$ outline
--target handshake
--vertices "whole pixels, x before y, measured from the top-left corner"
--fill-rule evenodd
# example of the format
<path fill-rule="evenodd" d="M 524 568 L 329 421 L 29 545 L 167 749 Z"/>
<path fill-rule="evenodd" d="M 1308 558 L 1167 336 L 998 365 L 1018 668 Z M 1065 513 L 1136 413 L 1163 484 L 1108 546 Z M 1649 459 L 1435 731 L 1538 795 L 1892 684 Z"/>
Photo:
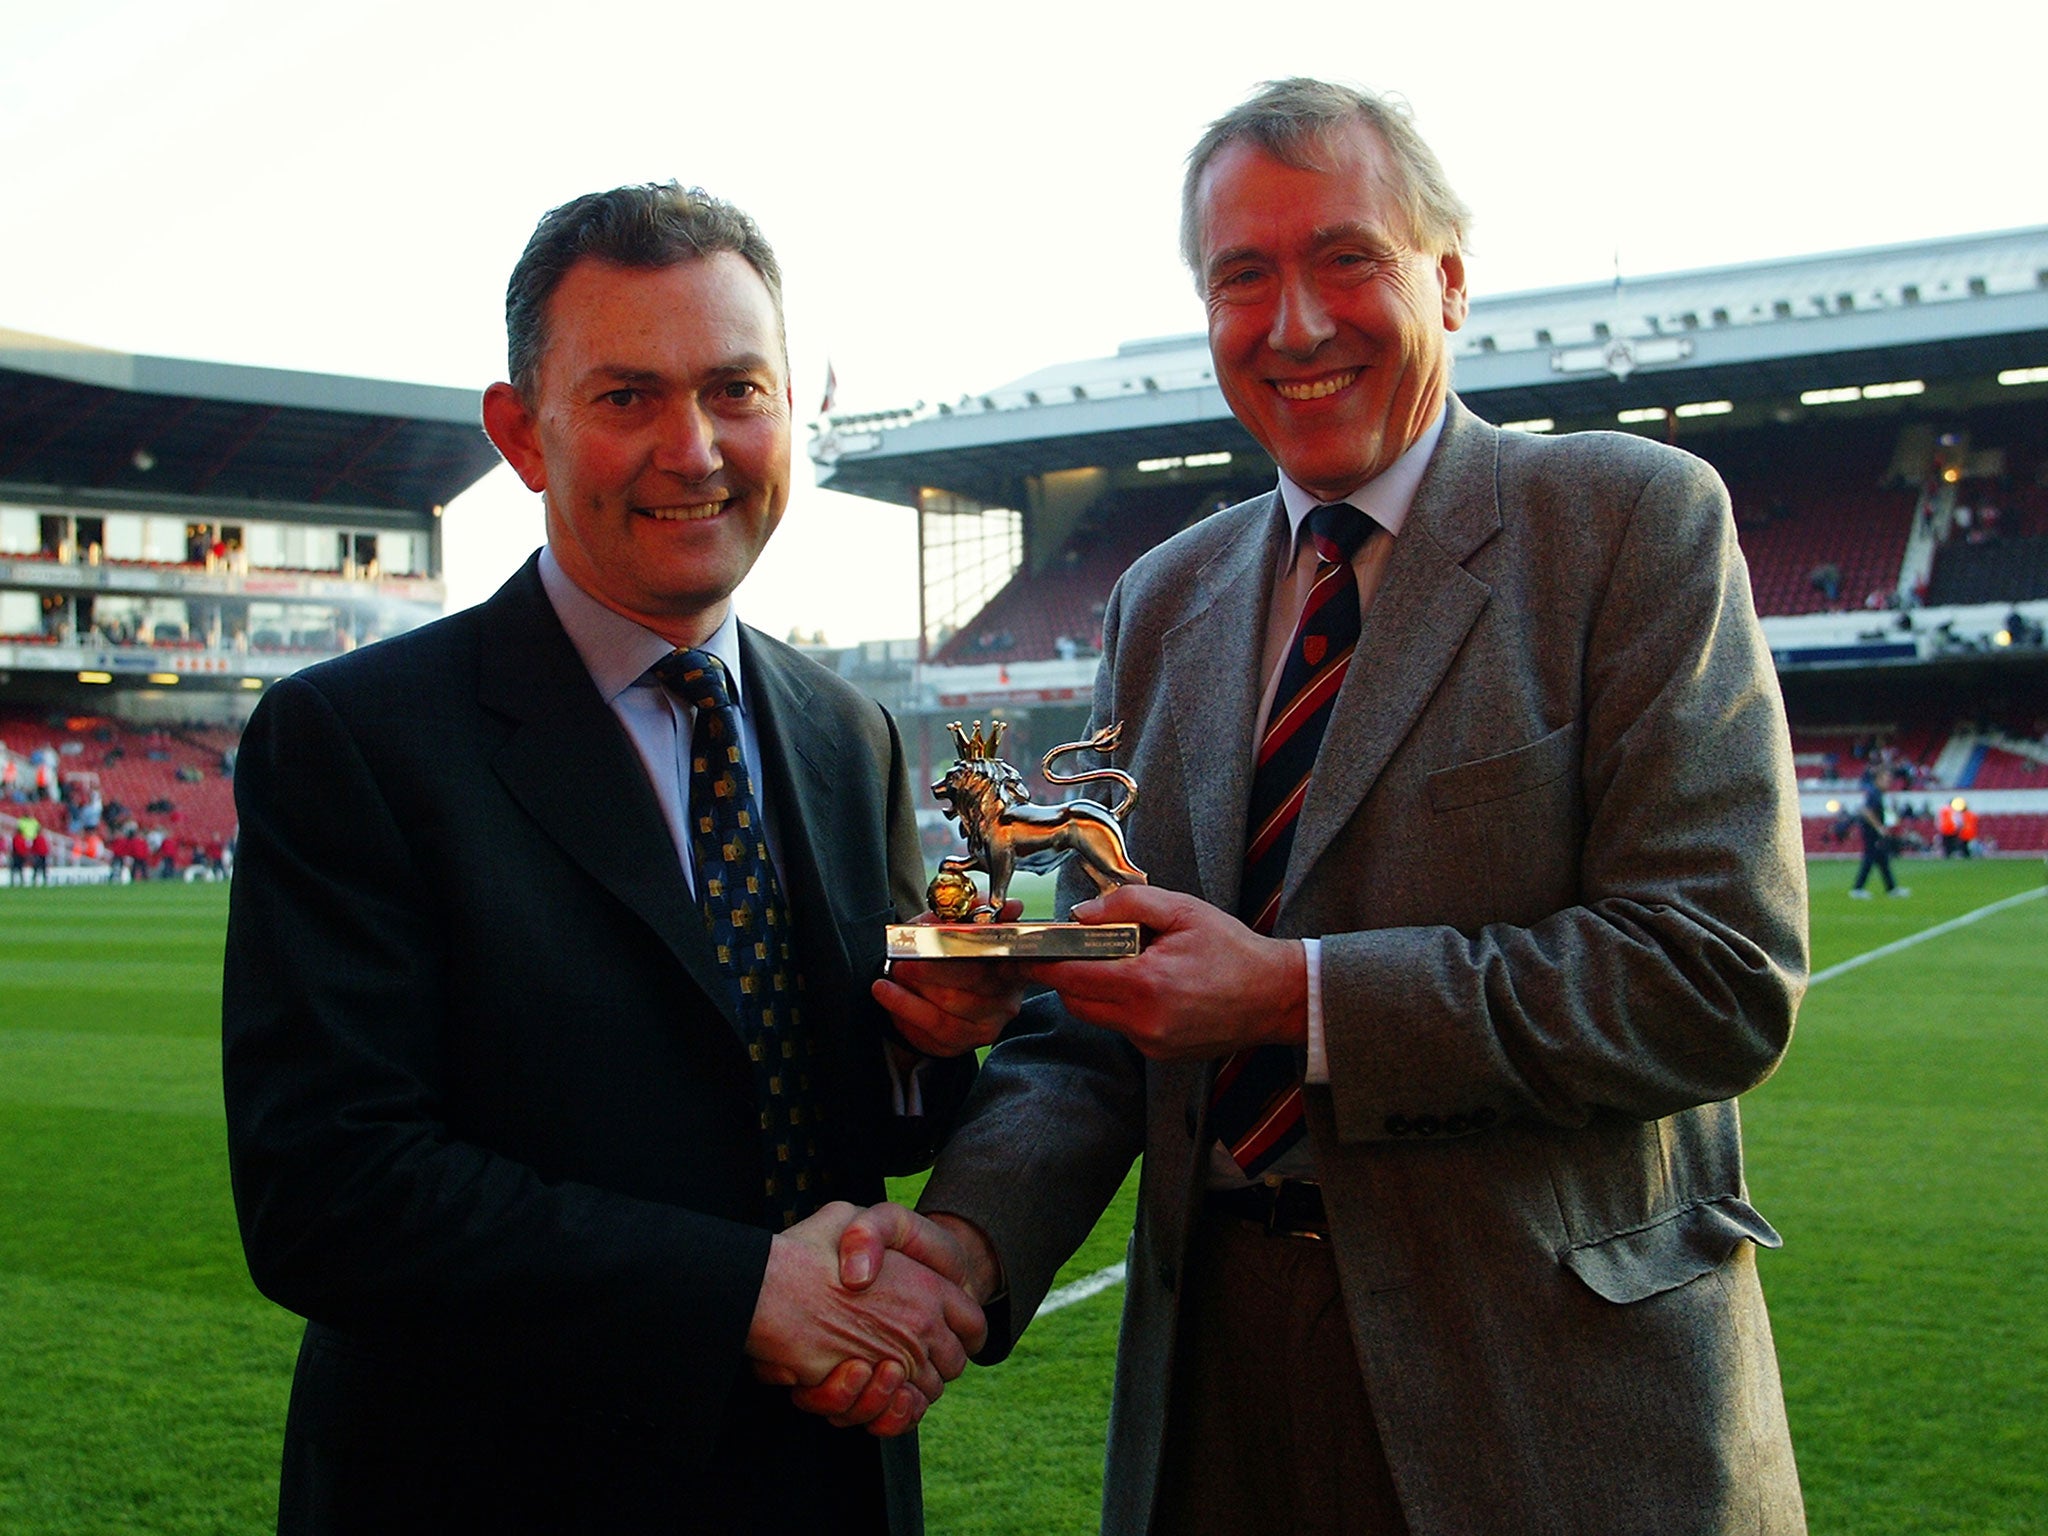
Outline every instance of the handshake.
<path fill-rule="evenodd" d="M 864 1426 L 872 1435 L 898 1435 L 914 1426 L 985 1341 L 987 1330 L 981 1306 L 1000 1284 L 995 1252 L 978 1229 L 954 1217 L 927 1218 L 893 1203 L 863 1209 L 836 1201 L 775 1237 L 745 1346 L 755 1375 L 766 1383 L 791 1387 L 796 1405 L 841 1427 Z"/>

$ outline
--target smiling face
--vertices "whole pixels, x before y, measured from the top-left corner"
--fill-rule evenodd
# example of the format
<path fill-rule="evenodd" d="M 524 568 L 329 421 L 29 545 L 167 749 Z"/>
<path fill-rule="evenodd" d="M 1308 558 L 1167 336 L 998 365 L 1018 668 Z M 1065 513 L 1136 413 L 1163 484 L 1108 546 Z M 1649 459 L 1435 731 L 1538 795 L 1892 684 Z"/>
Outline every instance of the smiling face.
<path fill-rule="evenodd" d="M 1290 166 L 1248 141 L 1230 142 L 1214 155 L 1199 183 L 1201 279 L 1217 380 L 1235 415 L 1293 480 L 1322 500 L 1341 499 L 1388 468 L 1436 419 L 1449 385 L 1447 334 L 1462 325 L 1466 311 L 1463 264 L 1456 250 L 1436 257 L 1417 247 L 1391 180 L 1389 157 L 1376 132 L 1355 121 L 1314 144 L 1314 167 Z"/>
<path fill-rule="evenodd" d="M 528 487 L 544 496 L 548 543 L 565 573 L 596 600 L 680 645 L 700 644 L 723 622 L 731 593 L 746 575 L 784 513 L 790 480 L 792 398 L 775 309 L 765 282 L 743 256 L 720 252 L 657 269 L 632 268 L 586 257 L 567 272 L 547 303 L 546 346 L 530 401 L 509 384 L 493 384 L 483 402 L 486 431 Z"/>

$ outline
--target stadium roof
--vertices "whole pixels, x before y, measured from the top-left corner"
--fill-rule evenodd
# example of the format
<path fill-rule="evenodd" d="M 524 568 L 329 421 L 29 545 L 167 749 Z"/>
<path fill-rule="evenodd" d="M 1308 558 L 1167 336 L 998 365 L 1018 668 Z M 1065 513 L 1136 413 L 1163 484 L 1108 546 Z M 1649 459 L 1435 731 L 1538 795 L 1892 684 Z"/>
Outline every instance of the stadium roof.
<path fill-rule="evenodd" d="M 1477 298 L 1465 327 L 1453 338 L 1454 384 L 1468 404 L 1491 420 L 1572 419 L 1707 400 L 1789 399 L 1815 389 L 1962 378 L 2048 365 L 2048 226 Z M 914 504 L 920 485 L 935 485 L 994 504 L 1018 505 L 1022 478 L 1058 469 L 1186 453 L 1199 426 L 1215 451 L 1258 454 L 1257 446 L 1232 417 L 1214 380 L 1205 338 L 1200 333 L 1124 344 L 1114 356 L 1054 365 L 983 394 L 936 408 L 836 417 L 810 447 L 824 485 L 840 490 Z"/>
<path fill-rule="evenodd" d="M 0 329 L 0 486 L 15 495 L 46 487 L 144 503 L 196 498 L 428 513 L 471 485 L 498 461 L 479 424 L 480 398 L 473 390 L 128 354 Z"/>

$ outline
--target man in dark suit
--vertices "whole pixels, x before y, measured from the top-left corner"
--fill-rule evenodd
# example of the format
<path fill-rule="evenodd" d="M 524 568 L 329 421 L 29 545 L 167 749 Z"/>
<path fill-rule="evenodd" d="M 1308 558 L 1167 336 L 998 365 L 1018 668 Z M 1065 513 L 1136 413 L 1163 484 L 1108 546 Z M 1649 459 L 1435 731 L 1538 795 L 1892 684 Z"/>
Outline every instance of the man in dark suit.
<path fill-rule="evenodd" d="M 911 1426 L 983 1336 L 979 1311 L 951 1281 L 893 1252 L 862 1295 L 840 1288 L 834 1241 L 856 1207 L 882 1199 L 882 1175 L 923 1166 L 972 1081 L 972 1057 L 925 1063 L 890 1040 L 866 987 L 881 966 L 884 924 L 918 909 L 923 876 L 903 754 L 887 713 L 824 670 L 734 620 L 730 598 L 782 516 L 789 482 L 791 401 L 774 255 L 744 213 L 672 183 L 580 198 L 544 218 L 512 276 L 507 305 L 512 380 L 486 392 L 485 429 L 545 508 L 547 546 L 482 606 L 278 683 L 249 722 L 236 778 L 242 832 L 225 967 L 225 1080 L 234 1188 L 252 1274 L 265 1293 L 308 1319 L 286 1429 L 279 1528 L 294 1532 L 914 1532 L 921 1524 Z M 788 1387 L 843 1387 L 837 1423 L 797 1411 Z"/>
<path fill-rule="evenodd" d="M 1124 721 L 1119 762 L 1143 785 L 1128 843 L 1152 881 L 1073 906 L 1081 921 L 1139 921 L 1149 932 L 1141 958 L 1033 967 L 1050 987 L 996 1048 L 921 1201 L 960 1241 L 980 1295 L 1008 1284 L 988 1357 L 1003 1354 L 1140 1153 L 1144 1163 L 1109 1435 L 1105 1532 L 1799 1532 L 1804 1518 L 1753 1249 L 1779 1240 L 1745 1198 L 1735 1097 L 1769 1074 L 1786 1045 L 1806 974 L 1805 883 L 1788 737 L 1722 485 L 1698 459 L 1630 436 L 1500 433 L 1450 396 L 1447 335 L 1465 320 L 1464 209 L 1405 115 L 1362 93 L 1303 79 L 1270 85 L 1215 124 L 1190 157 L 1182 228 L 1225 398 L 1281 469 L 1279 490 L 1207 518 L 1136 562 L 1109 601 L 1093 725 Z M 990 1017 L 925 998 L 907 974 L 878 985 L 905 1033 L 934 1052 L 988 1037 Z M 874 1251 L 858 1222 L 845 1250 Z"/>

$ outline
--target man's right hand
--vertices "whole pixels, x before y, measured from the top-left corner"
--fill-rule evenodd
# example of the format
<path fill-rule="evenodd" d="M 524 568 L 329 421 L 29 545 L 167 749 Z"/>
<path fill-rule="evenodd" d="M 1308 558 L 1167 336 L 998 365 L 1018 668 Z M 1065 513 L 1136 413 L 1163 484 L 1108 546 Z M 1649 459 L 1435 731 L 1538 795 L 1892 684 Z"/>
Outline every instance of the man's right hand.
<path fill-rule="evenodd" d="M 759 1379 L 796 1388 L 798 1405 L 843 1425 L 864 1424 L 874 1434 L 897 1434 L 912 1426 L 986 1340 L 986 1326 L 980 1308 L 956 1280 L 921 1261 L 912 1250 L 939 1257 L 943 1248 L 914 1233 L 870 1256 L 865 1282 L 853 1288 L 841 1283 L 841 1237 L 862 1213 L 846 1202 L 835 1202 L 775 1237 L 745 1348 Z M 909 1212 L 892 1208 L 915 1223 Z"/>

